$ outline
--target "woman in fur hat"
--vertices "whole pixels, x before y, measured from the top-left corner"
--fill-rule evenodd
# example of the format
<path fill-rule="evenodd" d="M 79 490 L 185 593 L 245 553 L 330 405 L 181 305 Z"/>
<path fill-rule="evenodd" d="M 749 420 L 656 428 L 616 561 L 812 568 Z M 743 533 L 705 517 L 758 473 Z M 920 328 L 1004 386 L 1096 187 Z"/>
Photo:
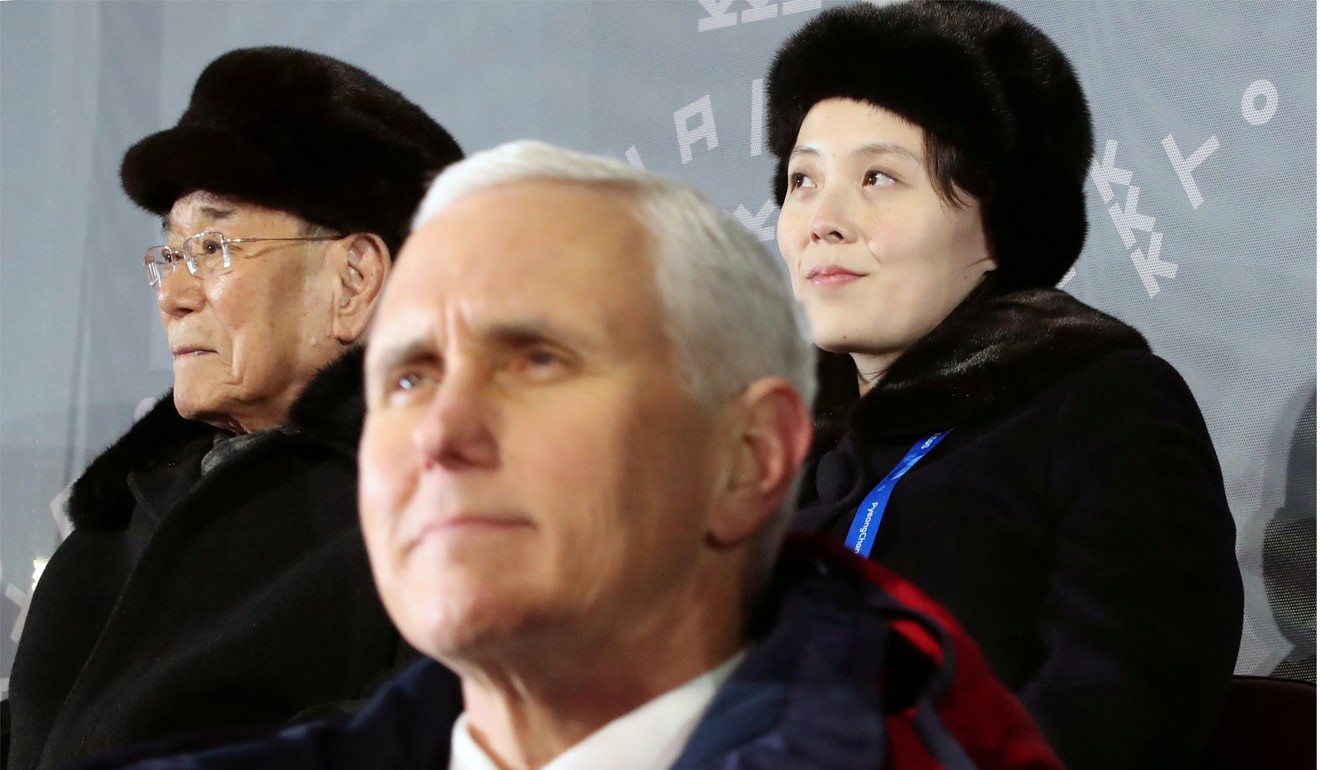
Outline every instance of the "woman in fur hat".
<path fill-rule="evenodd" d="M 1234 553 L 1235 534 L 1216 455 L 1199 409 L 1182 379 L 1132 328 L 1053 288 L 1077 258 L 1086 234 L 1084 183 L 1093 150 L 1090 116 L 1077 79 L 1063 55 L 1043 34 L 1010 11 L 988 4 L 914 1 L 881 7 L 861 4 L 823 12 L 783 45 L 769 74 L 769 135 L 778 160 L 779 244 L 821 352 L 817 464 L 807 478 L 798 526 L 832 532 L 857 551 L 906 575 L 953 611 L 980 644 L 999 677 L 1018 693 L 1070 768 L 1182 768 L 1196 760 L 1230 681 L 1241 630 L 1242 590 Z"/>

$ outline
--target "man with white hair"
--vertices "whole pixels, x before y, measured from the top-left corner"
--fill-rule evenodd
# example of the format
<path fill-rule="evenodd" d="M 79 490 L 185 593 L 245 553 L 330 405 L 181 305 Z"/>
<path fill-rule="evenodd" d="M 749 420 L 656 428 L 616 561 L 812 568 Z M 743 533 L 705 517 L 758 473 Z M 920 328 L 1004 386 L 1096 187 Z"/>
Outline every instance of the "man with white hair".
<path fill-rule="evenodd" d="M 157 762 L 150 767 L 520 768 L 698 768 L 1059 767 L 1013 697 L 993 680 L 973 646 L 907 584 L 822 540 L 792 540 L 773 565 L 810 433 L 813 358 L 785 278 L 762 244 L 688 187 L 614 162 L 524 141 L 482 153 L 443 172 L 424 200 L 374 323 L 366 360 L 368 414 L 360 449 L 360 513 L 374 576 L 386 608 L 406 639 L 431 658 L 408 670 L 349 721 L 289 729 L 268 740 Z M 463 705 L 446 698 L 446 669 L 460 675 Z"/>

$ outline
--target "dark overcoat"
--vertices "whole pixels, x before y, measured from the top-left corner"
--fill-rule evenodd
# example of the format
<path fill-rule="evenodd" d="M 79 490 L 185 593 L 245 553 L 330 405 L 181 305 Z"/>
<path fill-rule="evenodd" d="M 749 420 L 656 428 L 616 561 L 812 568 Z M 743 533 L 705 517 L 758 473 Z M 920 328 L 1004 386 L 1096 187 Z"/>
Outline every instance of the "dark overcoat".
<path fill-rule="evenodd" d="M 991 674 L 979 651 L 947 613 L 891 572 L 852 556 L 825 537 L 799 534 L 790 537 L 748 625 L 756 641 L 707 705 L 671 770 L 1062 770 L 1019 702 Z M 423 659 L 385 686 L 357 714 L 295 726 L 222 746 L 136 747 L 80 765 L 78 770 L 438 770 L 449 767 L 452 729 L 463 708 L 451 673 L 434 661 Z M 575 660 L 564 660 L 565 667 L 592 665 L 589 649 Z"/>
<path fill-rule="evenodd" d="M 960 618 L 1002 681 L 1017 692 L 1067 765 L 1074 770 L 1184 767 L 1196 759 L 1231 678 L 1241 632 L 1242 588 L 1235 556 L 1235 526 L 1227 505 L 1220 468 L 1200 411 L 1183 380 L 1133 329 L 1055 289 L 993 294 L 978 292 L 893 364 L 882 380 L 859 402 L 851 359 L 827 354 L 821 360 L 822 390 L 816 412 L 825 447 L 807 478 L 797 525 L 845 537 L 864 498 L 924 436 L 953 430 L 898 481 L 877 529 L 871 557 L 912 581 Z"/>
<path fill-rule="evenodd" d="M 360 351 L 353 351 L 319 374 L 293 407 L 290 424 L 265 433 L 202 476 L 200 462 L 215 442 L 216 430 L 180 417 L 168 395 L 90 466 L 73 487 L 68 510 L 76 529 L 53 555 L 36 588 L 14 664 L 10 686 L 13 769 L 52 768 L 105 749 L 192 731 L 277 723 L 361 697 L 413 653 L 400 640 L 376 595 L 356 515 L 356 446 L 363 418 Z"/>

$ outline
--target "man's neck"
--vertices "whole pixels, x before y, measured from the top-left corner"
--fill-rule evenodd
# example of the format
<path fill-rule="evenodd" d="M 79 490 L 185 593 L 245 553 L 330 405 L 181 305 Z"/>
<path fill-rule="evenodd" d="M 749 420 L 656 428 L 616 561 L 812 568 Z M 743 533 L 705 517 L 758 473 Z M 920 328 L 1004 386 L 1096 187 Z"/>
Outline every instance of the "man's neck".
<path fill-rule="evenodd" d="M 499 662 L 485 661 L 472 668 L 463 667 L 463 692 L 468 721 L 474 740 L 505 770 L 533 770 L 540 768 L 605 725 L 730 659 L 744 644 L 741 623 L 726 618 L 704 628 L 673 629 L 678 632 L 631 635 L 594 644 L 544 645 L 543 654 L 508 656 L 513 659 Z"/>

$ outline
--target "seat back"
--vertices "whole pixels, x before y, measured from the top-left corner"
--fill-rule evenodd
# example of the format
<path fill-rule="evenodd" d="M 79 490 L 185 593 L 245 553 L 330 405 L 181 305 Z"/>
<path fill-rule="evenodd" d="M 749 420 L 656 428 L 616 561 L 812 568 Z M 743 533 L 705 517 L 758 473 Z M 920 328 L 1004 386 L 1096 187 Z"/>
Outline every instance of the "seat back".
<path fill-rule="evenodd" d="M 1239 676 L 1234 679 L 1199 770 L 1316 770 L 1316 685 L 1299 681 L 1256 676 Z"/>

